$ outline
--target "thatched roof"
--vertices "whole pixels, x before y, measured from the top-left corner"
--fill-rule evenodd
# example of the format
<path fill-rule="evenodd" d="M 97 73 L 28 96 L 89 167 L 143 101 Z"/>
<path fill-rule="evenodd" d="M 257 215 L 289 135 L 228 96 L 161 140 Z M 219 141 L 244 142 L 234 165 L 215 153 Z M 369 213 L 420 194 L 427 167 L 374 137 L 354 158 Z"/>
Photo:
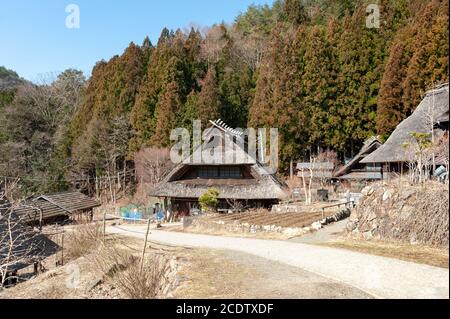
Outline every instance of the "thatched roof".
<path fill-rule="evenodd" d="M 399 124 L 384 145 L 361 161 L 363 163 L 378 163 L 401 162 L 408 162 L 409 159 L 405 145 L 414 142 L 411 133 L 430 133 L 430 124 L 427 124 L 430 118 L 429 114 L 432 113 L 435 120 L 449 110 L 449 85 L 445 84 L 431 91 L 427 92 L 425 97 L 412 115 Z"/>
<path fill-rule="evenodd" d="M 8 201 L 0 194 L 0 265 L 7 266 L 9 271 L 19 270 L 52 255 L 58 251 L 59 247 L 52 241 L 45 236 L 36 232 L 30 227 L 26 225 L 20 217 L 16 214 Z M 11 245 L 13 247 L 11 251 L 9 249 Z"/>
<path fill-rule="evenodd" d="M 160 184 L 150 191 L 150 196 L 161 197 L 192 199 L 197 199 L 203 195 L 209 188 L 217 188 L 219 191 L 219 199 L 247 199 L 251 200 L 264 199 L 284 199 L 287 195 L 285 192 L 286 185 L 277 178 L 274 174 L 270 174 L 267 169 L 243 149 L 243 145 L 232 141 L 237 136 L 226 131 L 217 132 L 217 127 L 209 131 L 207 135 L 214 134 L 215 138 L 213 141 L 209 140 L 196 150 L 180 164 L 173 169 Z M 200 165 L 227 166 L 231 165 L 238 166 L 245 166 L 250 168 L 252 179 L 196 179 L 180 180 L 180 176 L 190 167 Z M 223 151 L 224 156 L 216 158 L 213 162 L 207 161 L 196 162 L 195 157 L 202 153 L 207 153 L 214 151 L 219 153 Z M 228 143 L 224 143 L 227 138 Z"/>
<path fill-rule="evenodd" d="M 22 217 L 27 221 L 33 221 L 38 220 L 42 217 L 43 220 L 60 216 L 68 216 L 76 212 L 87 210 L 100 206 L 100 204 L 95 200 L 79 192 L 66 192 L 54 194 L 44 195 L 23 202 L 15 208 L 15 212 L 18 216 Z"/>
<path fill-rule="evenodd" d="M 256 179 L 206 179 L 176 180 L 172 181 L 166 180 L 151 191 L 151 195 L 157 197 L 183 198 L 190 199 L 197 199 L 203 195 L 209 188 L 215 188 L 219 190 L 219 199 L 246 199 L 250 200 L 267 199 L 282 199 L 287 196 L 284 190 L 286 186 L 274 176 L 265 174 L 263 169 L 258 164 L 254 164 L 251 168 L 252 173 Z M 182 165 L 177 168 L 181 169 Z"/>
<path fill-rule="evenodd" d="M 333 177 L 341 177 L 350 173 L 354 167 L 360 163 L 367 156 L 378 149 L 382 144 L 378 137 L 375 136 L 370 138 L 366 141 L 358 154 L 349 162 L 335 173 Z M 352 179 L 352 176 L 359 177 L 356 179 L 361 179 L 361 177 L 370 177 L 364 179 L 379 179 L 371 177 L 377 177 L 379 176 L 375 174 L 374 175 L 372 171 L 371 174 L 365 174 L 367 175 L 362 174 L 358 175 L 356 174 L 346 176 L 346 179 Z M 380 180 L 381 178 L 381 172 L 380 174 Z"/>

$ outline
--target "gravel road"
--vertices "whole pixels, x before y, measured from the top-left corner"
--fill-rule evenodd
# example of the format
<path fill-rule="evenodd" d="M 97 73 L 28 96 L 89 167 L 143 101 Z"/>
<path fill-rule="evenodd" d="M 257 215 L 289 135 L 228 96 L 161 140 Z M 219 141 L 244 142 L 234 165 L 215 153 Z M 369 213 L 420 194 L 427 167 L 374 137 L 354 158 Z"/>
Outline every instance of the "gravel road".
<path fill-rule="evenodd" d="M 296 267 L 339 282 L 355 287 L 377 298 L 401 299 L 406 298 L 412 298 L 449 299 L 449 270 L 430 266 L 412 263 L 384 257 L 371 255 L 340 249 L 283 241 L 242 238 L 224 237 L 152 230 L 148 238 L 151 241 L 178 246 L 229 250 L 247 253 Z M 145 226 L 118 226 L 108 227 L 108 232 L 140 238 L 145 238 Z"/>

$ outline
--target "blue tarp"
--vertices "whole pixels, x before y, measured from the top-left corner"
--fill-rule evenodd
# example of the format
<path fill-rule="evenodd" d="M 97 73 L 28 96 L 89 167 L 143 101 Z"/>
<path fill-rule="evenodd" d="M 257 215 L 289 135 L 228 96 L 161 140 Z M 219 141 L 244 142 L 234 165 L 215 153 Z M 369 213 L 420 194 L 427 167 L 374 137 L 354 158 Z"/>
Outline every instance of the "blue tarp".
<path fill-rule="evenodd" d="M 134 220 L 139 220 L 146 219 L 150 218 L 152 213 L 155 210 L 151 207 L 139 206 L 131 204 L 120 208 L 120 214 L 122 218 L 124 218 Z"/>

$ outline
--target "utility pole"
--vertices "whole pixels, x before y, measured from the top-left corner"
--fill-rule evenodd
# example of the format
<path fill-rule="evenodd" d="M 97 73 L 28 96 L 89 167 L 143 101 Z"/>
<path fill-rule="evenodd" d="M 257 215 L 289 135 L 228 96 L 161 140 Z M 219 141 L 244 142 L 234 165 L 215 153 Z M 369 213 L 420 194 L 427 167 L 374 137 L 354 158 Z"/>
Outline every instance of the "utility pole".
<path fill-rule="evenodd" d="M 149 217 L 147 225 L 147 228 L 145 237 L 144 246 L 143 248 L 141 261 L 140 270 L 142 273 L 143 269 L 145 257 L 145 253 L 148 239 L 149 230 L 150 228 L 151 218 Z"/>
<path fill-rule="evenodd" d="M 290 179 L 292 182 L 293 178 L 294 170 L 293 165 L 293 161 L 291 158 L 290 165 Z"/>

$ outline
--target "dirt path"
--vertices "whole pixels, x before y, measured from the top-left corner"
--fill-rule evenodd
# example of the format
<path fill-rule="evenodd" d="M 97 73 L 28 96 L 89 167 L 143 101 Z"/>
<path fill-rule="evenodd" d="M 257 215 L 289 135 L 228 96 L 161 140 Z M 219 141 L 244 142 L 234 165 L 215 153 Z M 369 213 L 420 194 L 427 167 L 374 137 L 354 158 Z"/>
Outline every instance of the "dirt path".
<path fill-rule="evenodd" d="M 370 255 L 344 250 L 283 241 L 251 239 L 247 238 L 233 238 L 192 234 L 157 231 L 153 231 L 149 236 L 149 240 L 177 246 L 183 246 L 235 251 L 253 255 L 298 268 L 303 270 L 359 289 L 373 296 L 381 298 L 449 298 L 449 270 L 445 269 L 396 260 L 384 257 Z M 140 238 L 144 238 L 145 226 L 108 227 L 108 232 Z"/>
<path fill-rule="evenodd" d="M 284 299 L 288 298 L 301 299 L 326 299 L 351 298 L 356 299 L 371 298 L 373 297 L 355 288 L 294 267 L 242 252 L 205 249 L 192 249 L 181 253 L 188 262 L 178 274 L 182 279 L 180 288 L 174 293 L 174 297 L 183 299 L 198 298 L 253 299 Z"/>
<path fill-rule="evenodd" d="M 311 234 L 306 234 L 300 237 L 296 237 L 289 240 L 293 242 L 308 244 L 321 244 L 325 243 L 330 242 L 337 239 L 342 233 L 345 229 L 348 220 L 343 220 L 338 222 L 328 225 L 316 232 L 310 233 Z"/>
<path fill-rule="evenodd" d="M 192 279 L 188 285 L 175 293 L 175 297 L 184 298 L 199 298 L 264 299 L 337 299 L 341 298 L 350 299 L 361 299 L 373 297 L 355 288 L 294 267 L 253 255 L 235 251 L 221 251 L 201 250 L 202 255 L 190 266 L 187 277 Z"/>

